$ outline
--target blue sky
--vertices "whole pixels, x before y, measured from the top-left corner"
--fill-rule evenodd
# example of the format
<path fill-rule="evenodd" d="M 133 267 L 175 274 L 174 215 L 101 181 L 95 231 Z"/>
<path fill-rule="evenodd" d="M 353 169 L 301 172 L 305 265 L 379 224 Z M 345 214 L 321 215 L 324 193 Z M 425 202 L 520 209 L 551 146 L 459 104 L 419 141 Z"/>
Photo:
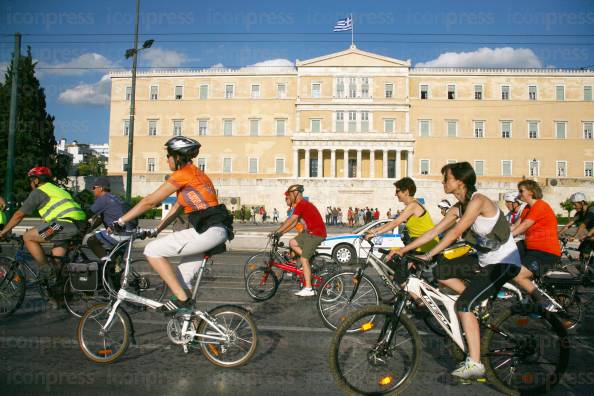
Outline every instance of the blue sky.
<path fill-rule="evenodd" d="M 239 67 L 274 59 L 306 59 L 345 49 L 350 43 L 350 32 L 332 33 L 333 22 L 353 12 L 356 41 L 358 48 L 400 59 L 411 59 L 413 65 L 446 66 L 535 67 L 594 67 L 594 0 L 557 1 L 503 0 L 492 2 L 471 0 L 406 2 L 393 0 L 342 1 L 230 1 L 220 2 L 167 0 L 143 0 L 141 4 L 141 40 L 155 38 L 154 48 L 139 60 L 140 67 L 169 67 L 202 68 L 220 64 L 230 67 Z M 64 0 L 26 1 L 3 1 L 0 6 L 0 67 L 4 68 L 12 53 L 15 31 L 23 33 L 23 51 L 30 44 L 34 58 L 39 61 L 39 79 L 46 89 L 49 113 L 56 117 L 56 137 L 91 143 L 108 142 L 108 114 L 109 82 L 104 76 L 110 69 L 130 67 L 131 63 L 123 58 L 124 50 L 133 46 L 132 37 L 135 0 L 89 2 Z"/>

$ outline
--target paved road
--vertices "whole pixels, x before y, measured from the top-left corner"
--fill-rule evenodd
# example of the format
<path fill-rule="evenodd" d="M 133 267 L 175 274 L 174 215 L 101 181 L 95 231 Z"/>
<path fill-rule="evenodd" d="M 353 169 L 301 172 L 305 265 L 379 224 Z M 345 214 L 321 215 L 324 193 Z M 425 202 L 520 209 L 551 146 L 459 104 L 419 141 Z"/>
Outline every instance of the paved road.
<path fill-rule="evenodd" d="M 50 310 L 32 293 L 28 296 L 24 307 L 13 316 L 0 322 L 0 394 L 5 395 L 148 395 L 238 395 L 341 395 L 328 370 L 327 355 L 331 333 L 322 326 L 316 311 L 313 299 L 300 299 L 291 295 L 297 285 L 285 279 L 274 299 L 263 303 L 253 303 L 244 291 L 242 266 L 248 252 L 233 252 L 217 256 L 213 271 L 203 281 L 198 298 L 203 307 L 209 308 L 224 303 L 240 304 L 251 310 L 259 329 L 259 349 L 250 364 L 238 369 L 221 369 L 209 364 L 198 351 L 185 355 L 181 348 L 170 343 L 166 335 L 164 316 L 153 312 L 132 313 L 137 344 L 132 346 L 121 360 L 111 365 L 96 365 L 84 358 L 75 340 L 77 321 L 63 312 Z M 496 391 L 487 385 L 462 385 L 450 383 L 446 374 L 456 366 L 448 354 L 442 340 L 427 331 L 423 324 L 418 323 L 423 335 L 423 359 L 421 368 L 407 394 L 466 395 L 470 394 L 495 395 Z M 573 338 L 570 377 L 551 393 L 555 395 L 590 395 L 594 381 L 594 316 L 591 309 L 586 321 Z"/>

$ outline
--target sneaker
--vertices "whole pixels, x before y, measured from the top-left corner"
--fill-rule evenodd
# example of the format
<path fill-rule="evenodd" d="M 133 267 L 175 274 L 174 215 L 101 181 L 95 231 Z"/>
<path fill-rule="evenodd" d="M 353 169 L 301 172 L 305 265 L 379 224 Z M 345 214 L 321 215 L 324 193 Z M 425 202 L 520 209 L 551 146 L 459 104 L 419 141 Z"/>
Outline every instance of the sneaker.
<path fill-rule="evenodd" d="M 294 293 L 297 296 L 302 297 L 306 297 L 315 296 L 315 291 L 311 288 L 304 288 Z"/>
<path fill-rule="evenodd" d="M 540 304 L 540 305 L 543 309 L 552 313 L 558 313 L 559 311 L 559 309 L 550 301 L 545 301 Z"/>
<path fill-rule="evenodd" d="M 465 379 L 478 378 L 484 376 L 485 370 L 483 363 L 473 361 L 471 358 L 467 357 L 467 358 L 464 362 L 460 363 L 459 367 L 450 374 L 453 376 L 461 379 Z"/>
<path fill-rule="evenodd" d="M 172 296 L 170 300 L 163 304 L 159 309 L 159 311 L 167 314 L 184 313 L 191 313 L 194 307 L 193 301 L 189 298 L 187 300 L 183 301 L 178 300 L 175 296 Z"/>

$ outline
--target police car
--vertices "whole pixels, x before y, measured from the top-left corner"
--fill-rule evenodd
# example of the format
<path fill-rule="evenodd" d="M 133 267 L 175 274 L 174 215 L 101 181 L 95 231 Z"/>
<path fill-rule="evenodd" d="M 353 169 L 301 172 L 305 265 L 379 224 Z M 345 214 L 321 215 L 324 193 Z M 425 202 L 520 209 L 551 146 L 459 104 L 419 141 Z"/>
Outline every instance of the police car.
<path fill-rule="evenodd" d="M 354 230 L 349 234 L 345 234 L 330 236 L 324 241 L 320 245 L 317 249 L 317 253 L 328 254 L 338 263 L 342 265 L 347 265 L 356 263 L 358 259 L 366 259 L 369 252 L 369 246 L 366 241 L 362 241 L 361 236 L 367 232 L 372 231 L 390 221 L 390 218 L 373 221 Z M 376 247 L 380 247 L 386 249 L 404 246 L 400 233 L 386 233 L 377 236 L 373 240 Z M 374 250 L 374 254 L 381 258 L 382 254 Z"/>

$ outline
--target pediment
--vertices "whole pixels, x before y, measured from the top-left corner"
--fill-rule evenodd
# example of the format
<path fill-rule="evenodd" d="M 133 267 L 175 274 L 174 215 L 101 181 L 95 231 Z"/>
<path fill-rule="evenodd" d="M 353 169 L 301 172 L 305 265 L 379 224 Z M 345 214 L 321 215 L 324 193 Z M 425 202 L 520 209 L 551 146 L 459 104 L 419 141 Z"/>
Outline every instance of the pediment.
<path fill-rule="evenodd" d="M 297 60 L 296 67 L 411 67 L 410 61 L 404 61 L 388 57 L 373 53 L 360 50 L 354 47 L 347 49 L 347 50 L 302 61 Z"/>

